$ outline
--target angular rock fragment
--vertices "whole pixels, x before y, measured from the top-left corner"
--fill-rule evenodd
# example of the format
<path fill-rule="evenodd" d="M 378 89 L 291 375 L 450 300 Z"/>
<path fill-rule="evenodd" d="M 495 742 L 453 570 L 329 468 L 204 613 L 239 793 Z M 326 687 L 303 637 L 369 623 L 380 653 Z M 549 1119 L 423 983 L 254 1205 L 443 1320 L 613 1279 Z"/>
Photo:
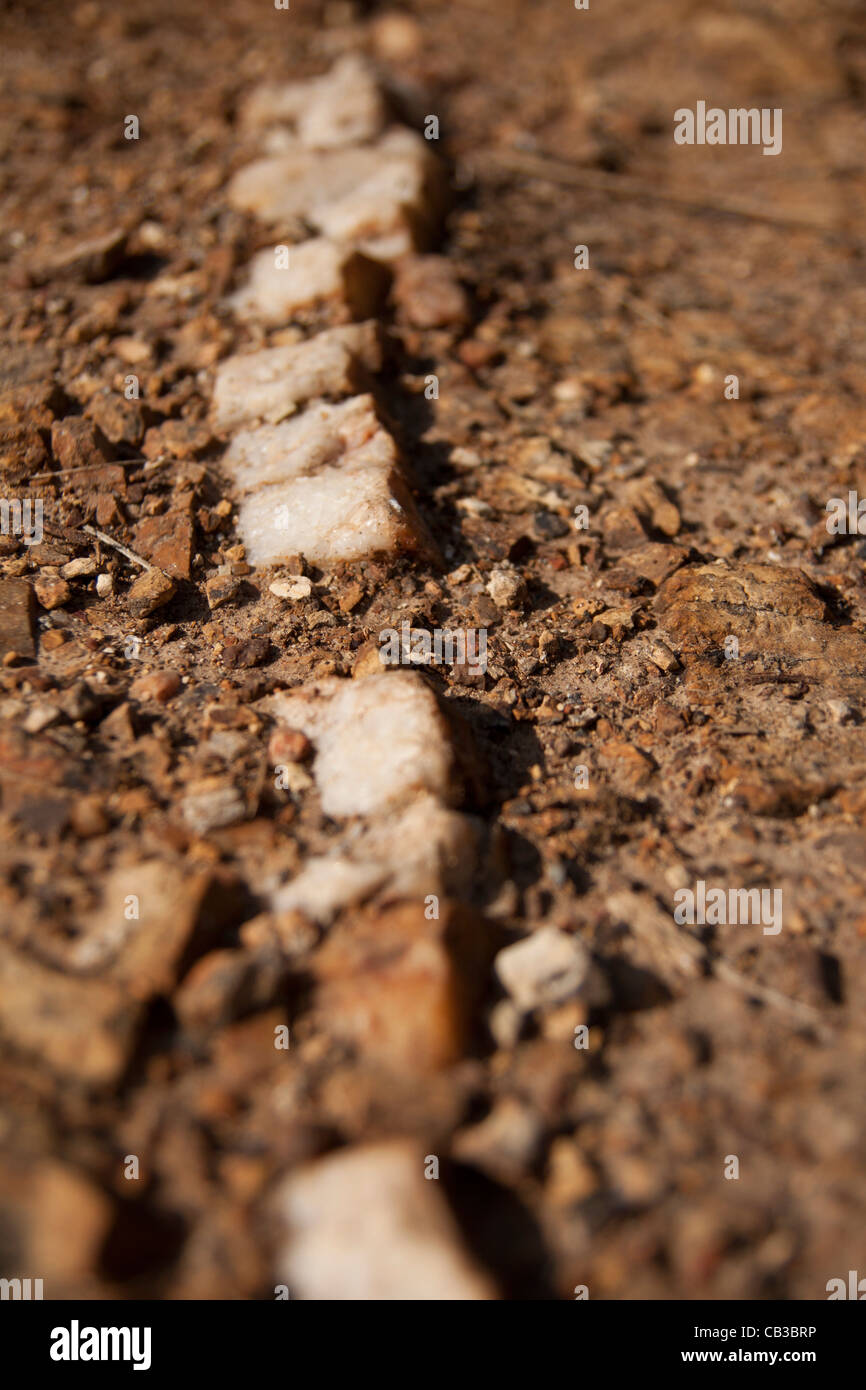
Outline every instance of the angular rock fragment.
<path fill-rule="evenodd" d="M 328 925 L 343 908 L 360 904 L 382 890 L 390 897 L 426 898 L 429 894 L 469 897 L 477 868 L 481 836 L 476 820 L 442 806 L 432 795 L 420 795 L 405 811 L 375 824 L 345 842 L 330 855 L 310 858 L 297 876 L 275 892 L 270 903 L 275 911 L 294 909 L 322 925 Z"/>
<path fill-rule="evenodd" d="M 485 1300 L 497 1297 L 491 1281 L 472 1262 L 462 1243 L 458 1229 L 437 1184 L 424 1179 L 424 1150 L 412 1142 L 397 1140 L 339 1151 L 300 1169 L 285 1180 L 275 1194 L 273 1210 L 286 1235 L 277 1252 L 276 1277 L 289 1287 L 290 1297 L 308 1300 L 416 1301 Z"/>
<path fill-rule="evenodd" d="M 276 425 L 265 425 L 236 434 L 224 456 L 223 465 L 241 491 L 252 491 L 268 484 L 285 482 L 318 471 L 323 465 L 360 466 L 377 466 L 387 473 L 398 465 L 395 441 L 382 428 L 376 415 L 372 396 L 356 396 L 337 405 L 323 405 L 309 408 L 299 415 Z"/>
<path fill-rule="evenodd" d="M 230 357 L 217 368 L 211 414 L 216 428 L 225 431 L 241 425 L 261 421 L 275 424 L 294 412 L 297 406 L 314 399 L 354 394 L 363 382 L 366 371 L 377 371 L 382 363 L 375 322 L 341 326 L 321 333 L 303 343 Z"/>
<path fill-rule="evenodd" d="M 331 678 L 294 692 L 271 696 L 270 709 L 281 722 L 306 734 L 316 748 L 313 772 L 327 816 L 375 815 L 424 790 L 453 805 L 456 795 L 452 752 L 446 723 L 433 692 L 420 675 L 404 670 L 347 681 Z"/>
<path fill-rule="evenodd" d="M 371 140 L 381 131 L 385 118 L 385 104 L 373 71 L 363 58 L 349 53 L 338 60 L 326 75 L 306 81 L 283 84 L 268 84 L 256 90 L 243 109 L 241 120 L 246 128 L 256 129 L 275 124 L 287 124 L 295 128 L 299 141 L 313 149 L 359 144 Z"/>
<path fill-rule="evenodd" d="M 134 617 L 141 618 L 146 617 L 169 602 L 174 595 L 176 587 L 173 581 L 156 568 L 151 568 L 138 577 L 130 588 L 126 600 L 130 612 Z"/>
<path fill-rule="evenodd" d="M 258 160 L 238 172 L 228 188 L 230 204 L 276 224 L 301 217 L 313 227 L 335 240 L 351 242 L 378 259 L 391 260 L 414 249 L 425 250 L 433 236 L 447 204 L 447 189 L 442 166 L 421 136 L 412 131 L 395 127 L 374 146 L 314 153 L 299 146 L 281 154 Z"/>
<path fill-rule="evenodd" d="M 806 677 L 826 683 L 828 693 L 858 688 L 866 658 L 866 640 L 856 628 L 832 626 L 825 603 L 813 581 L 801 570 L 772 564 L 737 564 L 717 562 L 711 565 L 692 566 L 678 570 L 661 586 L 654 604 L 659 623 L 685 661 L 710 652 L 724 652 L 727 638 L 735 637 L 739 643 L 738 661 L 770 662 L 787 675 Z"/>
<path fill-rule="evenodd" d="M 82 979 L 59 973 L 0 941 L 0 1036 L 23 1054 L 37 1057 L 53 1070 L 92 1085 L 108 1084 L 118 1079 L 131 1056 L 140 1008 L 122 987 L 103 979 Z"/>
<path fill-rule="evenodd" d="M 239 170 L 230 182 L 227 192 L 228 203 L 235 208 L 273 222 L 285 222 L 301 216 L 309 221 L 313 209 L 342 198 L 375 172 L 381 160 L 374 149 L 353 149 L 314 154 L 299 144 L 285 152 L 257 160 Z"/>
<path fill-rule="evenodd" d="M 351 241 L 374 258 L 389 261 L 429 247 L 445 209 L 447 198 L 441 167 L 421 137 L 412 131 L 394 130 L 379 144 L 381 164 L 340 197 L 318 200 L 310 215 L 311 223 L 330 237 Z"/>
<path fill-rule="evenodd" d="M 306 861 L 303 868 L 290 883 L 279 889 L 271 898 L 271 906 L 275 912 L 298 911 L 315 923 L 328 926 L 344 908 L 362 903 L 378 890 L 388 878 L 389 865 L 368 860 L 357 860 L 339 851 L 330 854 L 312 857 Z"/>
<path fill-rule="evenodd" d="M 497 976 L 518 1007 L 526 1011 L 549 1004 L 555 1004 L 579 994 L 590 1004 L 602 1004 L 607 996 L 605 983 L 585 946 L 576 938 L 554 927 L 545 927 L 499 952 L 495 962 Z"/>
<path fill-rule="evenodd" d="M 32 587 L 26 579 L 0 579 L 0 660 L 11 652 L 25 658 L 34 658 L 36 651 L 34 625 L 34 608 Z"/>
<path fill-rule="evenodd" d="M 443 900 L 437 918 L 427 918 L 423 899 L 359 913 L 332 931 L 310 965 L 317 987 L 315 1001 L 327 1032 L 355 1046 L 366 1057 L 395 1070 L 428 1073 L 457 1061 L 470 1040 L 472 1012 L 485 986 L 492 951 L 490 929 L 478 914 Z"/>
<path fill-rule="evenodd" d="M 357 561 L 375 554 L 396 555 L 429 549 L 422 522 L 407 488 L 396 470 L 387 471 L 378 466 L 329 468 L 282 485 L 267 486 L 242 501 L 238 509 L 238 528 L 250 563 L 257 566 L 276 564 L 300 553 L 314 564 L 329 565 L 342 561 Z"/>
<path fill-rule="evenodd" d="M 106 879 L 101 906 L 88 918 L 83 934 L 76 943 L 72 962 L 80 970 L 100 969 L 130 997 L 144 1000 L 157 993 L 168 993 L 176 982 L 184 961 L 199 941 L 205 946 L 231 908 L 230 896 L 216 884 L 209 873 L 190 873 L 173 864 L 153 859 L 116 868 Z"/>
<path fill-rule="evenodd" d="M 242 319 L 258 320 L 267 324 L 285 324 L 296 311 L 324 303 L 333 303 L 353 318 L 365 318 L 376 312 L 387 290 L 390 276 L 382 265 L 347 245 L 339 244 L 325 237 L 319 237 L 289 247 L 288 266 L 278 264 L 275 249 L 265 249 L 251 259 L 249 283 L 228 301 Z"/>

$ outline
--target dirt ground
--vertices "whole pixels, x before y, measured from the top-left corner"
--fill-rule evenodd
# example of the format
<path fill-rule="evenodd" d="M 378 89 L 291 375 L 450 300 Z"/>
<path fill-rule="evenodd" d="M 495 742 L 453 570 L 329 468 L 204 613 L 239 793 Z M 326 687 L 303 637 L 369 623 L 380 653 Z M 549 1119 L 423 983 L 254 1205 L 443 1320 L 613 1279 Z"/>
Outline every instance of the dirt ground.
<path fill-rule="evenodd" d="M 855 1 L 699 4 L 696 0 L 514 3 L 410 4 L 400 53 L 377 4 L 160 1 L 143 6 L 7 4 L 0 21 L 0 464 L 4 497 L 44 499 L 44 541 L 0 536 L 0 1274 L 45 1277 L 47 1298 L 273 1298 L 275 1237 L 267 1200 L 283 1174 L 338 1147 L 402 1135 L 437 1157 L 462 1239 L 505 1299 L 684 1299 L 824 1299 L 827 1281 L 863 1267 L 866 1031 L 858 1007 L 866 980 L 866 540 L 826 530 L 827 500 L 866 492 L 866 242 L 866 21 Z M 370 54 L 405 122 L 437 113 L 455 197 L 442 246 L 471 297 L 471 324 L 419 330 L 392 304 L 379 400 L 412 468 L 415 495 L 444 562 L 365 563 L 320 575 L 311 599 L 287 606 L 242 559 L 208 410 L 215 363 L 258 340 L 223 303 L 268 232 L 226 204 L 226 182 L 251 155 L 235 116 L 257 83 L 312 75 L 357 49 Z M 596 1000 L 542 1006 L 515 1024 L 489 961 L 455 958 L 476 992 L 471 1026 L 452 1061 L 431 1070 L 338 1035 L 316 1000 L 318 930 L 296 918 L 275 938 L 266 895 L 336 836 L 313 791 L 275 791 L 267 756 L 272 691 L 351 670 L 382 629 L 403 622 L 487 628 L 490 664 L 481 684 L 443 667 L 432 679 L 468 731 L 474 771 L 465 809 L 483 822 L 488 854 L 467 904 L 497 950 L 546 925 L 580 937 L 605 983 Z M 672 113 L 697 103 L 783 109 L 784 151 L 674 144 Z M 782 891 L 783 926 L 675 924 L 674 893 L 698 883 Z M 148 615 L 129 593 L 141 570 L 85 524 L 149 558 L 176 582 L 172 602 Z M 493 603 L 486 584 L 508 562 L 521 580 L 513 605 Z M 148 929 L 123 950 L 129 899 L 146 904 Z M 376 902 L 338 930 L 376 929 Z M 207 591 L 221 565 L 232 582 L 226 603 Z M 275 1054 L 270 1038 L 285 1022 L 291 1049 Z M 123 138 L 128 114 L 139 117 L 140 140 Z"/>

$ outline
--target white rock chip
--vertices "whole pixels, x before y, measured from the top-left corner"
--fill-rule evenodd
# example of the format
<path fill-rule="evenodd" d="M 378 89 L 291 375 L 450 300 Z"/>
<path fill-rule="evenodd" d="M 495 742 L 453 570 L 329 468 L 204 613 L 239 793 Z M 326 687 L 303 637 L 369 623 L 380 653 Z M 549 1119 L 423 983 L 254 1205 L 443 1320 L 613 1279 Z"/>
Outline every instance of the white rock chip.
<path fill-rule="evenodd" d="M 278 265 L 274 249 L 264 249 L 251 259 L 249 283 L 228 300 L 239 317 L 246 320 L 258 320 L 266 324 L 284 324 L 296 311 L 327 302 L 334 303 L 353 318 L 366 318 L 376 312 L 387 290 L 389 279 L 388 273 L 380 263 L 343 244 L 320 236 L 290 247 L 287 266 Z"/>
<path fill-rule="evenodd" d="M 360 834 L 347 834 L 340 847 L 331 854 L 309 859 L 298 875 L 271 895 L 270 908 L 277 912 L 293 908 L 326 927 L 342 909 L 361 904 L 374 893 L 384 889 L 393 898 L 425 898 L 429 894 L 459 897 L 469 895 L 478 861 L 480 830 L 474 819 L 442 806 L 435 797 L 423 793 L 404 811 L 364 828 Z"/>
<path fill-rule="evenodd" d="M 269 590 L 274 596 L 294 602 L 298 602 L 310 597 L 313 591 L 313 586 L 311 580 L 304 576 L 298 576 L 291 580 L 277 580 L 269 585 Z"/>
<path fill-rule="evenodd" d="M 497 1297 L 491 1281 L 469 1258 L 455 1221 L 436 1183 L 424 1179 L 424 1149 L 409 1141 L 395 1140 L 343 1150 L 307 1165 L 287 1178 L 276 1191 L 273 1211 L 286 1236 L 277 1254 L 276 1278 L 288 1286 L 290 1297 L 306 1300 L 412 1301 L 487 1300 Z"/>
<path fill-rule="evenodd" d="M 351 242 L 379 259 L 389 260 L 414 249 L 425 250 L 447 205 L 447 186 L 441 164 L 419 133 L 395 127 L 374 145 L 350 150 L 341 149 L 314 153 L 298 144 L 282 153 L 257 160 L 239 171 L 229 185 L 228 198 L 232 206 L 278 224 L 303 217 L 310 225 L 335 240 Z"/>
<path fill-rule="evenodd" d="M 381 353 L 375 321 L 358 324 L 349 324 L 325 331 L 302 343 L 229 357 L 218 367 L 215 379 L 212 409 L 212 419 L 217 429 L 228 431 L 240 425 L 262 421 L 277 423 L 292 413 L 298 406 L 316 398 L 337 397 L 354 393 L 363 382 L 366 372 L 377 372 L 381 365 Z"/>
<path fill-rule="evenodd" d="M 373 139 L 382 129 L 385 118 L 385 105 L 377 82 L 369 65 L 358 55 L 346 55 L 337 61 L 327 75 L 307 81 L 284 84 L 268 84 L 257 89 L 244 107 L 241 117 L 242 125 L 255 130 L 273 124 L 289 124 L 294 127 L 301 142 L 314 149 L 357 144 Z"/>
<path fill-rule="evenodd" d="M 385 475 L 398 466 L 398 456 L 394 440 L 382 427 L 376 415 L 373 397 L 364 394 L 338 404 L 311 407 L 293 418 L 276 425 L 266 425 L 236 433 L 223 458 L 223 466 L 240 490 L 256 490 L 266 484 L 285 482 L 317 471 L 326 465 L 352 467 L 379 466 Z"/>
<path fill-rule="evenodd" d="M 269 708 L 281 722 L 306 734 L 316 748 L 313 771 L 325 814 L 332 816 L 377 815 L 424 790 L 446 803 L 455 800 L 452 753 L 446 723 L 431 689 L 420 675 L 406 670 L 345 680 L 333 678 L 270 699 Z"/>
<path fill-rule="evenodd" d="M 579 994 L 590 1004 L 602 1004 L 607 996 L 606 983 L 594 965 L 587 949 L 578 939 L 554 927 L 545 927 L 525 939 L 505 948 L 496 955 L 494 966 L 498 978 L 518 1008 L 526 1012 L 541 1006 L 558 1003 Z"/>
<path fill-rule="evenodd" d="M 288 483 L 264 488 L 242 500 L 238 508 L 237 528 L 246 548 L 247 560 L 256 567 L 283 563 L 292 555 L 302 554 L 312 563 L 325 566 L 368 558 L 376 554 L 393 555 L 429 549 L 422 522 L 401 477 L 395 472 L 389 476 L 378 467 L 330 468 Z"/>
<path fill-rule="evenodd" d="M 283 423 L 238 432 L 225 454 L 223 465 L 244 497 L 238 508 L 238 529 L 252 565 L 276 564 L 301 553 L 314 563 L 329 564 L 357 560 L 379 553 L 389 555 L 420 550 L 430 552 L 434 549 L 402 476 L 396 444 L 377 418 L 372 396 L 354 397 L 337 405 L 318 405 Z"/>
<path fill-rule="evenodd" d="M 327 927 L 343 908 L 362 903 L 386 882 L 388 875 L 387 865 L 371 862 L 358 862 L 337 852 L 309 859 L 300 872 L 291 882 L 272 894 L 270 904 L 273 911 L 299 910 L 310 920 Z"/>
<path fill-rule="evenodd" d="M 381 167 L 381 156 L 375 147 L 314 153 L 295 142 L 279 154 L 269 155 L 242 167 L 230 181 L 227 192 L 228 203 L 238 210 L 251 213 L 264 220 L 280 223 L 301 217 L 310 220 L 317 210 L 349 194 Z"/>

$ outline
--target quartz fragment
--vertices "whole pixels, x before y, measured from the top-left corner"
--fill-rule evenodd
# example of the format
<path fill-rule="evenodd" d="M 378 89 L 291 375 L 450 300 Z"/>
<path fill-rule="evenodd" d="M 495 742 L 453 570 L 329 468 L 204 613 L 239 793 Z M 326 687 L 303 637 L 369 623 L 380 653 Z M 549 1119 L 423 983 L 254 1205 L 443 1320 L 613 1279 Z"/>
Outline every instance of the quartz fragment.
<path fill-rule="evenodd" d="M 603 1002 L 607 992 L 604 981 L 582 942 L 557 928 L 546 927 L 498 952 L 495 963 L 496 975 L 519 1008 L 529 1011 L 537 1007 L 561 1002 L 580 993 L 590 1004 Z"/>
<path fill-rule="evenodd" d="M 268 84 L 257 89 L 244 108 L 241 119 L 246 127 L 255 129 L 274 124 L 288 124 L 294 126 L 302 143 L 316 149 L 358 144 L 373 139 L 383 127 L 385 116 L 384 101 L 374 74 L 368 64 L 358 55 L 348 54 L 337 61 L 328 73 L 312 80 L 282 84 Z"/>
<path fill-rule="evenodd" d="M 312 476 L 299 477 L 287 483 L 263 488 L 243 500 L 238 509 L 238 528 L 251 564 L 259 566 L 282 563 L 290 556 L 300 553 L 314 564 L 328 565 L 343 561 L 357 561 L 375 554 L 390 555 L 429 549 L 423 526 L 405 484 L 396 470 L 389 472 L 379 466 L 326 468 Z"/>
<path fill-rule="evenodd" d="M 382 889 L 391 897 L 427 899 L 428 895 L 466 897 L 470 895 L 480 847 L 480 830 L 476 820 L 441 805 L 434 796 L 422 794 L 401 813 L 373 824 L 361 834 L 345 841 L 332 854 L 310 858 L 296 877 L 276 891 L 270 902 L 274 911 L 297 910 L 326 927 L 343 908 L 358 905 Z"/>
<path fill-rule="evenodd" d="M 437 1183 L 424 1180 L 424 1148 L 402 1139 L 355 1147 L 327 1156 L 292 1173 L 276 1190 L 274 1211 L 286 1234 L 277 1254 L 276 1276 L 288 1286 L 290 1297 L 311 1300 L 403 1301 L 484 1300 L 496 1297 L 491 1281 L 472 1263 Z"/>
<path fill-rule="evenodd" d="M 432 690 L 417 672 L 395 671 L 348 681 L 332 678 L 295 691 L 270 697 L 270 710 L 280 721 L 307 734 L 316 749 L 313 771 L 325 814 L 335 816 L 378 814 L 424 789 L 446 802 L 455 801 L 452 755 L 446 722 Z"/>
<path fill-rule="evenodd" d="M 277 423 L 293 412 L 297 406 L 313 399 L 353 394 L 362 383 L 365 371 L 377 371 L 381 363 L 376 324 L 370 321 L 327 330 L 302 343 L 234 356 L 223 362 L 217 370 L 214 388 L 212 415 L 216 428 L 224 431 L 257 421 Z"/>
<path fill-rule="evenodd" d="M 229 201 L 238 208 L 280 225 L 299 217 L 332 239 L 352 242 L 378 259 L 389 260 L 415 249 L 422 250 L 430 243 L 447 205 L 447 186 L 441 164 L 418 133 L 395 127 L 376 144 L 358 149 L 314 153 L 299 146 L 256 161 L 237 172 L 229 188 Z"/>
<path fill-rule="evenodd" d="M 233 439 L 223 459 L 223 465 L 241 491 L 253 491 L 267 484 L 284 482 L 316 472 L 325 465 L 378 466 L 386 473 L 398 465 L 395 441 L 382 428 L 376 415 L 372 396 L 357 396 L 339 404 L 311 407 L 289 420 L 239 432 Z"/>
<path fill-rule="evenodd" d="M 327 302 L 335 303 L 353 318 L 366 318 L 376 311 L 386 292 L 390 276 L 382 265 L 350 247 L 320 236 L 288 248 L 288 265 L 280 264 L 277 248 L 265 249 L 251 259 L 249 283 L 229 300 L 236 312 L 242 319 L 256 319 L 268 324 L 284 324 L 296 311 Z"/>

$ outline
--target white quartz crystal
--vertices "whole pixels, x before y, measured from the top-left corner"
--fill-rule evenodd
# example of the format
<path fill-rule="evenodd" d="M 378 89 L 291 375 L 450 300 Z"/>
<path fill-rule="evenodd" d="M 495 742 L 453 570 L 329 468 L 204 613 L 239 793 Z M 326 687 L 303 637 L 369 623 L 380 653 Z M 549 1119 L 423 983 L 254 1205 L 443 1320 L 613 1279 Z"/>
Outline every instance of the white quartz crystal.
<path fill-rule="evenodd" d="M 423 792 L 404 809 L 364 827 L 360 834 L 354 825 L 332 853 L 308 859 L 300 873 L 272 894 L 270 904 L 273 911 L 297 910 L 326 927 L 342 909 L 361 904 L 375 892 L 384 891 L 390 897 L 424 899 L 429 895 L 469 897 L 477 864 L 480 831 L 477 821 L 442 805 L 434 796 Z"/>
<path fill-rule="evenodd" d="M 292 413 L 297 406 L 313 399 L 351 394 L 362 384 L 366 372 L 375 372 L 382 365 L 376 323 L 369 321 L 361 324 L 349 324 L 325 331 L 303 342 L 230 357 L 218 366 L 214 385 L 212 417 L 216 429 L 227 431 L 240 425 L 260 421 L 276 423 Z"/>
<path fill-rule="evenodd" d="M 374 145 L 350 150 L 341 149 L 314 153 L 298 145 L 280 154 L 255 161 L 238 172 L 231 183 L 228 196 L 233 206 L 276 223 L 300 217 L 333 239 L 347 241 L 383 259 L 390 259 L 414 249 L 423 249 L 430 240 L 446 204 L 446 187 L 442 165 L 417 132 L 395 127 Z"/>
<path fill-rule="evenodd" d="M 285 323 L 298 310 L 327 302 L 335 302 L 353 318 L 367 318 L 377 310 L 388 288 L 389 276 L 380 263 L 345 244 L 335 242 L 325 237 L 318 237 L 287 247 L 267 248 L 256 254 L 250 262 L 248 283 L 229 299 L 239 317 L 276 325 Z M 279 263 L 287 248 L 287 265 Z"/>
<path fill-rule="evenodd" d="M 364 559 L 377 554 L 392 555 L 428 548 L 423 526 L 402 478 L 396 472 L 389 477 L 379 466 L 355 468 L 328 468 L 285 484 L 274 484 L 244 498 L 238 506 L 238 530 L 250 563 L 257 566 L 279 564 L 292 555 L 301 554 L 314 564 L 325 565 Z"/>
<path fill-rule="evenodd" d="M 349 680 L 331 679 L 271 698 L 269 708 L 281 722 L 306 734 L 316 748 L 313 772 L 325 814 L 335 816 L 378 814 L 424 790 L 446 802 L 454 799 L 453 760 L 447 726 L 432 691 L 418 672 L 396 671 Z"/>
<path fill-rule="evenodd" d="M 444 1300 L 472 1301 L 496 1298 L 491 1280 L 472 1262 L 438 1183 L 425 1180 L 425 1149 L 411 1140 L 397 1139 L 345 1149 L 308 1163 L 285 1178 L 274 1194 L 274 1216 L 283 1237 L 277 1252 L 276 1277 L 288 1286 L 290 1299 L 337 1301 Z"/>
<path fill-rule="evenodd" d="M 235 433 L 223 459 L 223 466 L 241 491 L 253 491 L 266 484 L 286 482 L 296 477 L 313 473 L 325 465 L 380 466 L 386 474 L 397 466 L 397 452 L 394 439 L 380 426 L 371 395 L 353 396 L 341 403 L 311 406 L 292 418 L 275 425 L 263 425 Z"/>
<path fill-rule="evenodd" d="M 385 104 L 373 71 L 362 57 L 350 54 L 340 58 L 326 75 L 306 81 L 283 84 L 268 84 L 257 89 L 244 108 L 241 119 L 244 126 L 255 130 L 273 124 L 288 124 L 294 127 L 300 140 L 310 148 L 323 148 L 360 143 L 374 138 L 381 130 L 385 117 Z"/>

